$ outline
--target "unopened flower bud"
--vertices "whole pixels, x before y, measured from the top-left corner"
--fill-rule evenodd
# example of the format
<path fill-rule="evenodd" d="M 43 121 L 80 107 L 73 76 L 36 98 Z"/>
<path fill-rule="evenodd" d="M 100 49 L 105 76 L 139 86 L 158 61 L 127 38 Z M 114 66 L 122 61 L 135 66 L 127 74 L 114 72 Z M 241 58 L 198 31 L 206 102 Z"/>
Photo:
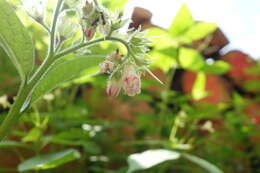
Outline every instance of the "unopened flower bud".
<path fill-rule="evenodd" d="M 75 16 L 76 12 L 75 10 L 64 10 L 60 15 L 58 20 L 57 29 L 58 32 L 60 37 L 66 39 L 73 36 L 79 28 L 78 21 L 77 21 Z"/>
<path fill-rule="evenodd" d="M 109 81 L 108 83 L 107 90 L 106 90 L 108 95 L 113 97 L 117 97 L 119 94 L 121 90 L 122 85 L 121 80 L 119 80 L 115 78 L 112 77 Z"/>
<path fill-rule="evenodd" d="M 101 32 L 104 36 L 108 36 L 110 34 L 111 30 L 111 24 L 112 23 L 108 22 L 107 23 L 103 25 L 102 23 L 99 27 L 100 31 L 100 34 Z"/>
<path fill-rule="evenodd" d="M 107 59 L 110 61 L 114 62 L 118 62 L 122 60 L 122 56 L 119 51 L 118 49 L 115 51 L 114 51 L 108 55 Z"/>
<path fill-rule="evenodd" d="M 94 4 L 89 2 L 87 1 L 89 0 L 87 0 L 85 4 L 82 9 L 83 14 L 84 16 L 88 16 L 92 14 L 90 13 L 93 13 L 95 9 Z"/>
<path fill-rule="evenodd" d="M 110 61 L 107 60 L 103 61 L 103 62 L 99 64 L 101 73 L 108 73 L 108 74 L 112 72 L 113 71 L 114 63 Z"/>
<path fill-rule="evenodd" d="M 141 81 L 139 73 L 138 75 L 137 73 L 134 65 L 126 65 L 123 70 L 122 83 L 123 88 L 125 92 L 128 96 L 135 96 L 135 95 L 140 93 L 141 91 Z"/>
<path fill-rule="evenodd" d="M 94 27 L 90 27 L 86 29 L 85 29 L 84 33 L 86 38 L 88 41 L 92 39 L 94 37 L 96 30 L 96 28 Z"/>
<path fill-rule="evenodd" d="M 43 22 L 44 14 L 44 10 L 45 4 L 44 0 L 30 1 L 32 0 L 23 0 L 23 7 L 27 14 L 38 22 L 42 23 Z"/>

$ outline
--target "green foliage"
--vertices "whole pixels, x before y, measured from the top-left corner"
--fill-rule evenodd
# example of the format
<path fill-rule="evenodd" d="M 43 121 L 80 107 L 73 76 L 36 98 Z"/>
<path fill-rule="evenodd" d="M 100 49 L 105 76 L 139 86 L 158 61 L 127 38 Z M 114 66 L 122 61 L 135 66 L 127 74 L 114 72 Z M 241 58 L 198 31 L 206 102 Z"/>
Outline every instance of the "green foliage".
<path fill-rule="evenodd" d="M 32 41 L 27 31 L 16 15 L 14 11 L 10 5 L 4 0 L 0 0 L 0 19 L 1 17 L 0 26 L 1 24 L 0 33 L 0 44 L 4 49 L 11 59 L 22 79 L 23 81 L 27 77 L 28 77 L 33 67 L 34 63 L 34 49 L 32 43 Z"/>
<path fill-rule="evenodd" d="M 128 158 L 129 169 L 128 169 L 127 173 L 131 173 L 136 171 L 141 170 L 147 169 L 157 165 L 163 162 L 171 160 L 175 160 L 179 158 L 180 157 L 180 153 L 174 151 L 163 149 L 158 149 L 154 150 L 148 150 L 141 153 L 135 154 L 130 155 Z"/>
<path fill-rule="evenodd" d="M 183 4 L 176 16 L 172 23 L 172 24 L 169 29 L 169 32 L 173 37 L 177 37 L 184 34 L 194 23 L 194 21 L 193 19 L 190 11 L 186 4 Z"/>
<path fill-rule="evenodd" d="M 55 88 L 59 85 L 70 80 L 75 79 L 75 78 L 80 76 L 84 71 L 90 70 L 98 66 L 99 63 L 103 60 L 102 56 L 89 55 L 91 56 L 86 56 L 70 58 L 69 59 L 63 58 L 62 58 L 55 62 L 51 68 L 44 77 L 39 83 L 35 89 L 32 96 L 32 100 L 33 102 L 40 98 L 43 95 Z"/>
<path fill-rule="evenodd" d="M 213 173 L 256 172 L 255 163 L 260 157 L 259 133 L 258 116 L 252 118 L 245 111 L 251 103 L 259 104 L 259 96 L 252 93 L 259 92 L 259 82 L 252 80 L 245 84 L 244 88 L 253 92 L 247 97 L 233 89 L 230 94 L 230 101 L 224 104 L 192 104 L 212 94 L 205 91 L 206 82 L 206 75 L 210 74 L 219 75 L 225 75 L 232 67 L 222 60 L 206 61 L 201 48 L 206 48 L 216 25 L 212 23 L 194 21 L 187 6 L 183 5 L 173 22 L 169 30 L 155 28 L 149 29 L 148 35 L 153 41 L 148 59 L 154 60 L 151 66 L 158 68 L 155 72 L 165 85 L 160 85 L 155 80 L 148 79 L 142 80 L 142 94 L 130 98 L 122 95 L 117 98 L 109 98 L 105 93 L 107 75 L 99 75 L 94 78 L 89 76 L 97 72 L 99 63 L 103 60 L 104 55 L 118 48 L 124 54 L 128 54 L 124 42 L 114 44 L 101 38 L 102 43 L 89 41 L 83 44 L 90 44 L 83 48 L 81 44 L 81 33 L 75 34 L 75 38 L 67 40 L 63 46 L 56 45 L 56 52 L 50 56 L 53 62 L 48 62 L 38 79 L 28 78 L 28 84 L 33 87 L 26 88 L 28 93 L 22 96 L 29 102 L 32 97 L 33 108 L 26 109 L 19 122 L 11 132 L 6 141 L 0 142 L 0 172 L 16 171 L 15 165 L 8 169 L 8 160 L 16 161 L 20 158 L 18 170 L 26 172 L 55 172 L 69 173 L 73 172 L 110 173 L 140 172 L 145 173 L 188 172 L 196 173 L 207 172 Z M 0 50 L 0 75 L 1 85 L 0 97 L 7 93 L 10 104 L 21 97 L 12 98 L 17 92 L 17 73 L 4 52 Z M 27 28 L 28 32 L 34 36 L 38 67 L 34 67 L 34 71 L 41 71 L 42 66 L 39 61 L 43 59 L 49 44 L 47 37 L 47 33 L 40 24 L 26 18 L 20 8 L 15 11 Z M 197 76 L 190 95 L 173 89 L 175 85 L 182 82 L 179 75 L 179 71 L 194 71 Z M 126 1 L 111 1 L 103 0 L 104 4 L 113 10 L 120 5 L 120 9 Z M 47 8 L 47 25 L 50 26 L 52 13 L 56 3 L 49 1 L 50 4 Z M 0 99 L 0 121 L 7 116 L 9 107 L 5 108 L 1 105 Z M 247 70 L 248 74 L 259 75 L 258 67 Z M 139 37 L 131 41 L 136 45 L 143 41 L 148 41 Z M 199 40 L 203 46 L 195 50 L 193 42 Z M 80 1 L 68 0 L 66 4 L 72 7 Z M 14 109 L 17 116 L 10 120 L 19 120 L 20 109 Z M 1 25 L 1 32 L 8 28 Z M 65 164 L 75 160 L 77 164 Z M 137 52 L 141 51 L 135 46 Z M 5 1 L 0 0 L 0 5 Z M 69 6 L 64 6 L 65 11 Z"/>
<path fill-rule="evenodd" d="M 192 96 L 194 100 L 199 100 L 207 96 L 209 94 L 205 91 L 206 79 L 206 74 L 203 72 L 199 72 L 197 75 L 197 77 L 194 83 L 194 85 L 192 89 Z"/>
<path fill-rule="evenodd" d="M 215 61 L 212 65 L 211 63 L 211 65 L 205 64 L 202 69 L 202 71 L 207 72 L 205 73 L 210 73 L 220 75 L 227 73 L 230 69 L 230 65 L 224 61 L 220 60 Z"/>
<path fill-rule="evenodd" d="M 182 68 L 189 70 L 196 71 L 200 71 L 201 69 L 205 64 L 203 58 L 199 52 L 193 49 L 187 48 L 180 48 L 179 57 L 179 63 Z"/>
<path fill-rule="evenodd" d="M 225 173 L 222 171 L 218 168 L 205 160 L 202 159 L 193 155 L 192 155 L 185 153 L 186 154 L 182 154 L 182 157 L 200 166 L 206 170 L 210 173 Z"/>
<path fill-rule="evenodd" d="M 60 152 L 50 154 L 37 156 L 27 160 L 19 164 L 18 168 L 19 172 L 27 171 L 32 170 L 42 170 L 54 168 L 66 163 L 80 158 L 80 153 L 76 150 L 72 149 L 68 149 Z"/>

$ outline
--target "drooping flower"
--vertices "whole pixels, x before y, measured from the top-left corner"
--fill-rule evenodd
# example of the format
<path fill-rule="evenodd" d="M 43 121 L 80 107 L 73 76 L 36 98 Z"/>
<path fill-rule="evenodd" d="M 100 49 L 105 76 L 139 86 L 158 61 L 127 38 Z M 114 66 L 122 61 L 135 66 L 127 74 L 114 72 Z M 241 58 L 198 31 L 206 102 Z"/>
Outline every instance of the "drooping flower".
<path fill-rule="evenodd" d="M 127 94 L 129 96 L 135 96 L 135 95 L 140 93 L 141 91 L 141 81 L 139 73 L 138 75 L 135 66 L 131 64 L 127 65 L 126 64 L 123 70 L 122 83 L 122 84 L 125 94 Z"/>
<path fill-rule="evenodd" d="M 85 29 L 84 33 L 86 38 L 88 41 L 92 39 L 94 37 L 96 30 L 96 28 L 94 27 L 90 27 L 86 29 Z"/>
<path fill-rule="evenodd" d="M 103 61 L 103 62 L 99 64 L 101 73 L 108 73 L 108 74 L 112 72 L 113 71 L 114 63 L 110 61 L 107 60 Z"/>
<path fill-rule="evenodd" d="M 108 83 L 107 90 L 106 90 L 108 95 L 113 97 L 117 97 L 118 96 L 120 92 L 122 87 L 122 83 L 121 80 L 119 80 L 114 77 L 112 77 L 109 81 Z"/>

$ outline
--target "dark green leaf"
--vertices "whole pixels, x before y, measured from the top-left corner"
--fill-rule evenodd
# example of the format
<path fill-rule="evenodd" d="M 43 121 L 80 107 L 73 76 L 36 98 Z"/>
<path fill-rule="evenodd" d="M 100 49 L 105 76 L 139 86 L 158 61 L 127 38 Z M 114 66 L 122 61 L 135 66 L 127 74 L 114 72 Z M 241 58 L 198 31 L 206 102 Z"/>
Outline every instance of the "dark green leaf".
<path fill-rule="evenodd" d="M 2 46 L 8 55 L 15 66 L 18 72 L 22 79 L 23 81 L 26 78 L 32 69 L 34 64 L 34 50 L 30 36 L 10 5 L 4 0 L 1 0 L 0 3 L 0 38 L 0 46 Z"/>
<path fill-rule="evenodd" d="M 205 160 L 202 159 L 196 156 L 188 154 L 182 154 L 181 156 L 186 159 L 198 165 L 206 170 L 210 173 L 224 173 L 224 172 L 214 165 Z"/>
<path fill-rule="evenodd" d="M 19 147 L 26 148 L 28 147 L 24 144 L 19 142 L 13 141 L 4 141 L 0 142 L 0 148 L 16 147 Z"/>
<path fill-rule="evenodd" d="M 42 155 L 35 157 L 34 157 L 19 164 L 18 168 L 19 172 L 27 171 L 32 170 L 41 170 L 54 168 L 69 162 L 80 158 L 80 154 L 77 150 L 71 149 L 69 149 L 64 151 L 46 155 Z"/>
<path fill-rule="evenodd" d="M 128 160 L 129 168 L 127 172 L 127 173 L 131 173 L 140 170 L 144 170 L 150 168 L 166 161 L 179 159 L 178 158 L 180 157 L 180 154 L 177 152 L 169 150 L 163 149 L 156 149 L 152 150 L 148 150 L 144 152 L 140 153 L 133 154 L 128 157 Z"/>
<path fill-rule="evenodd" d="M 192 17 L 191 13 L 189 9 L 186 5 L 187 4 L 183 4 L 176 16 L 172 24 L 169 29 L 169 33 L 173 36 L 176 37 L 182 35 L 184 33 L 193 25 L 194 21 Z"/>
<path fill-rule="evenodd" d="M 92 55 L 90 56 L 77 57 L 70 59 L 66 59 L 66 57 L 62 58 L 57 61 L 56 62 L 47 73 L 44 78 L 40 81 L 33 93 L 32 98 L 32 102 L 34 102 L 37 100 L 43 95 L 55 88 L 59 85 L 70 80 L 75 79 L 75 78 L 80 76 L 83 72 L 87 72 L 86 71 L 97 67 L 99 63 L 104 59 L 99 56 Z"/>

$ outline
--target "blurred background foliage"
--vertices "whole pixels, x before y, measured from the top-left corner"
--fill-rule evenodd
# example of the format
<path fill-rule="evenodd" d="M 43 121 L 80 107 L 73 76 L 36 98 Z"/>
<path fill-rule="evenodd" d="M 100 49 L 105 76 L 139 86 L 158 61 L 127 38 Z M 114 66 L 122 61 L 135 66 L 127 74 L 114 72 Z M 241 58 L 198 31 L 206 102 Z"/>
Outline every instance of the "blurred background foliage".
<path fill-rule="evenodd" d="M 152 60 L 151 69 L 165 85 L 160 84 L 147 74 L 142 82 L 142 93 L 135 97 L 129 97 L 122 95 L 117 98 L 110 98 L 105 94 L 106 82 L 106 75 L 101 75 L 90 77 L 83 74 L 73 81 L 64 84 L 39 100 L 21 119 L 19 124 L 6 141 L 0 142 L 0 172 L 59 172 L 120 173 L 136 170 L 142 172 L 157 173 L 190 172 L 194 173 L 209 172 L 217 173 L 222 171 L 226 173 L 256 173 L 260 171 L 260 140 L 259 127 L 260 123 L 259 70 L 259 63 L 255 61 L 249 64 L 247 62 L 252 61 L 249 56 L 239 51 L 234 51 L 226 55 L 221 55 L 218 51 L 228 43 L 216 24 L 194 20 L 187 6 L 183 5 L 169 29 L 163 29 L 157 26 L 147 27 L 147 21 L 138 23 L 135 14 L 139 14 L 139 18 L 144 17 L 138 13 L 134 13 L 132 17 L 134 24 L 143 26 L 153 41 L 148 59 Z M 0 48 L 0 97 L 0 121 L 5 116 L 16 93 L 19 81 L 18 75 L 4 51 Z M 30 32 L 36 45 L 36 64 L 40 64 L 47 50 L 48 35 L 43 28 L 25 14 L 19 0 L 10 0 L 18 15 Z M 116 49 L 119 45 L 106 42 L 89 49 L 89 51 L 104 55 Z M 102 0 L 103 4 L 111 10 L 118 8 L 121 13 L 127 0 L 114 1 Z M 56 2 L 48 1 L 45 21 L 50 21 L 51 12 Z M 148 150 L 142 155 L 130 155 Z M 98 73 L 98 66 L 90 71 Z M 134 10 L 143 10 L 142 14 L 147 14 L 144 9 L 138 8 Z M 152 164 L 153 157 L 159 159 Z"/>

